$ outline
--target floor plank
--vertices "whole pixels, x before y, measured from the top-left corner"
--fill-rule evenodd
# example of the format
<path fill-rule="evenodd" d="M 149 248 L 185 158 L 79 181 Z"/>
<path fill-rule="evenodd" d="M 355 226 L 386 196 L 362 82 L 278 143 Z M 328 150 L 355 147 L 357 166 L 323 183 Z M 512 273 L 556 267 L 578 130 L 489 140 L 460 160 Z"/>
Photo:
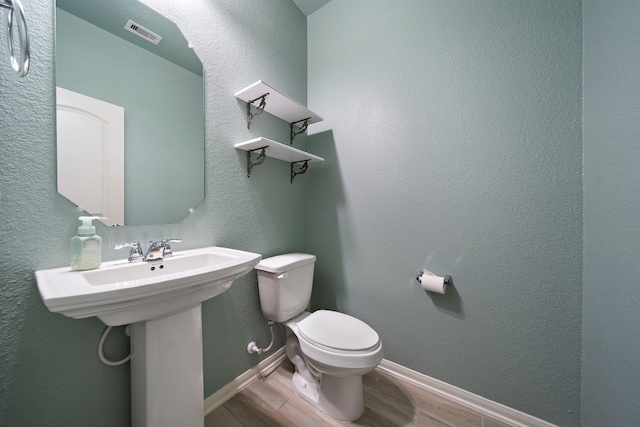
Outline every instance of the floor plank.
<path fill-rule="evenodd" d="M 273 409 L 277 411 L 289 400 L 290 391 L 277 387 L 272 387 L 270 382 L 265 379 L 258 379 L 251 384 L 247 388 L 259 397 Z"/>
<path fill-rule="evenodd" d="M 346 424 L 329 416 L 311 405 L 298 396 L 296 396 L 297 400 L 293 398 L 283 406 L 281 410 L 282 414 L 299 426 L 338 427 L 345 427 Z"/>
<path fill-rule="evenodd" d="M 220 426 L 231 427 L 244 427 L 245 425 L 234 416 L 229 410 L 222 406 L 218 408 L 209 414 L 205 418 L 205 427 L 216 427 Z"/>
<path fill-rule="evenodd" d="M 292 379 L 295 367 L 287 360 L 265 378 L 256 380 L 245 389 L 205 417 L 205 427 L 285 427 L 289 426 L 306 427 L 410 427 L 468 427 L 483 426 L 482 415 L 462 407 L 454 402 L 399 379 L 378 369 L 364 376 L 363 380 L 365 411 L 359 419 L 351 422 L 337 420 L 324 413 L 296 394 L 293 388 Z M 484 421 L 484 427 L 509 427 L 502 422 L 487 417 Z"/>
<path fill-rule="evenodd" d="M 510 425 L 503 422 L 495 419 L 491 417 L 483 416 L 483 427 L 510 427 Z"/>
<path fill-rule="evenodd" d="M 228 410 L 247 427 L 274 427 L 295 426 L 295 424 L 277 411 L 272 409 L 269 405 L 249 390 L 245 389 L 226 402 L 223 406 Z"/>
<path fill-rule="evenodd" d="M 382 371 L 376 369 L 363 377 L 364 384 L 370 386 L 371 390 L 375 390 L 394 397 L 404 405 L 410 405 L 413 410 L 417 413 L 423 413 L 429 417 L 447 424 L 458 426 L 482 426 L 482 416 L 479 414 L 462 407 L 454 402 L 411 384 L 402 381 Z"/>
<path fill-rule="evenodd" d="M 383 425 L 400 426 L 409 426 L 415 423 L 414 417 L 416 413 L 416 409 L 411 402 L 405 395 L 400 398 L 393 397 L 365 384 L 364 391 L 365 407 L 373 414 L 378 417 L 379 423 Z"/>

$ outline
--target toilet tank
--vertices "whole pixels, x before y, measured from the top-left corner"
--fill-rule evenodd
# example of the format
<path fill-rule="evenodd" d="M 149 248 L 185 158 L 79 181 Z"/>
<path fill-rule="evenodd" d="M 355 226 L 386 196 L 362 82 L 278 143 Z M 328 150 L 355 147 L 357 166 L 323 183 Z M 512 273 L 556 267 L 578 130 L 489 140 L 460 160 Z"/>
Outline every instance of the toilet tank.
<path fill-rule="evenodd" d="M 283 322 L 292 318 L 306 310 L 309 303 L 312 289 L 314 268 L 316 259 L 315 255 L 299 253 L 290 253 L 263 259 L 255 266 L 258 277 L 259 292 L 262 311 L 266 319 L 278 322 Z"/>

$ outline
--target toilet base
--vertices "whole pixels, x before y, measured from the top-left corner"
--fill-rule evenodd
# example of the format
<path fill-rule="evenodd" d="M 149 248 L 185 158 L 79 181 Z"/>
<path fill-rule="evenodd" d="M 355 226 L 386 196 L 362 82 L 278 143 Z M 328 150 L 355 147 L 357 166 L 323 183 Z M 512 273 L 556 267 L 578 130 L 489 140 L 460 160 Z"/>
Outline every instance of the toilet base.
<path fill-rule="evenodd" d="M 359 418 L 364 412 L 362 377 L 361 375 L 352 375 L 336 377 L 324 374 L 320 378 L 319 383 L 315 381 L 308 382 L 300 373 L 295 372 L 293 376 L 293 381 L 294 389 L 297 394 L 327 414 L 337 419 L 345 421 L 353 421 Z"/>
<path fill-rule="evenodd" d="M 296 336 L 290 332 L 286 345 L 287 355 L 296 368 L 292 381 L 297 394 L 327 414 L 339 420 L 350 421 L 358 419 L 364 411 L 364 405 L 362 379 L 362 374 L 333 376 L 325 373 L 321 373 L 310 365 L 305 359 Z"/>

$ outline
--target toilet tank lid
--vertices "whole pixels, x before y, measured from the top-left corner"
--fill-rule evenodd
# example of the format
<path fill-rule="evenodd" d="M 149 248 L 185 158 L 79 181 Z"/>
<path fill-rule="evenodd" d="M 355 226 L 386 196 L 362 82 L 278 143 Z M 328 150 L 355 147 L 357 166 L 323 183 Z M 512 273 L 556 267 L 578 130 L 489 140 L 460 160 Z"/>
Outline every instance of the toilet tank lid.
<path fill-rule="evenodd" d="M 315 255 L 300 253 L 289 253 L 263 259 L 255 266 L 255 269 L 272 273 L 281 273 L 316 261 L 316 257 Z"/>

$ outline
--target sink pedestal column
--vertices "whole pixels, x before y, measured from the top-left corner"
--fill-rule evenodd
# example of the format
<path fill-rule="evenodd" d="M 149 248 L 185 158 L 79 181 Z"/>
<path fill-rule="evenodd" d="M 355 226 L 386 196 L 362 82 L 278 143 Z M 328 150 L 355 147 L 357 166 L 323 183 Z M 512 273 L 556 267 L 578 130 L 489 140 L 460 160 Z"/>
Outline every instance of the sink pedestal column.
<path fill-rule="evenodd" d="M 204 427 L 203 361 L 201 304 L 194 308 L 162 318 L 133 324 L 131 330 L 131 347 L 132 427 L 138 427 Z"/>

